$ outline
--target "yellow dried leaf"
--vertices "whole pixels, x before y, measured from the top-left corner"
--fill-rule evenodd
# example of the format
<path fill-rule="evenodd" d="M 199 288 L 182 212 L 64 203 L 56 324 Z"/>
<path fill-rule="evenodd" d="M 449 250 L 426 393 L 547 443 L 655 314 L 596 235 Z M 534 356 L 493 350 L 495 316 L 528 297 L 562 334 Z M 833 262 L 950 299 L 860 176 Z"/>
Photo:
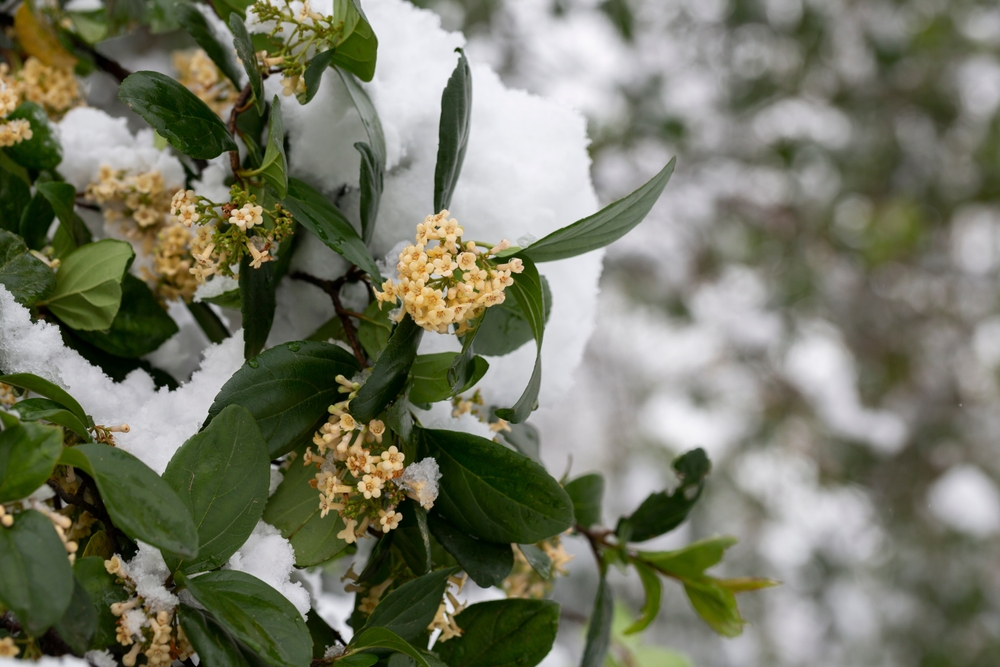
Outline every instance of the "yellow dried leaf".
<path fill-rule="evenodd" d="M 65 49 L 59 41 L 51 27 L 38 19 L 29 6 L 29 2 L 23 2 L 14 17 L 14 26 L 17 38 L 23 48 L 29 55 L 34 56 L 47 65 L 64 69 L 73 69 L 78 59 Z"/>

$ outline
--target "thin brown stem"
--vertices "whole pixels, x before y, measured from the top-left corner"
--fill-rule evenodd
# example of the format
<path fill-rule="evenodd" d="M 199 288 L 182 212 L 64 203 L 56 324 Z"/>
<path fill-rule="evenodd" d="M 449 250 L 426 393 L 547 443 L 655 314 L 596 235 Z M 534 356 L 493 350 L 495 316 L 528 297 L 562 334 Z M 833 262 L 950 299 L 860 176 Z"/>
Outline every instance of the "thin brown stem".
<path fill-rule="evenodd" d="M 317 286 L 324 290 L 332 300 L 336 313 L 344 328 L 345 334 L 359 364 L 363 369 L 367 364 L 367 359 L 358 339 L 355 327 L 351 317 L 358 317 L 358 314 L 343 307 L 340 297 L 340 289 L 345 284 L 361 280 L 363 275 L 360 269 L 353 267 L 343 276 L 332 281 L 324 280 L 302 272 L 293 273 L 291 277 Z"/>
<path fill-rule="evenodd" d="M 249 83 L 243 88 L 235 102 L 231 111 L 228 125 L 228 129 L 231 135 L 235 137 L 237 130 L 236 126 L 239 115 L 250 108 L 249 99 L 252 94 L 252 90 Z M 235 178 L 242 184 L 242 180 L 239 174 L 241 168 L 238 148 L 229 152 L 231 169 Z"/>
<path fill-rule="evenodd" d="M 111 520 L 110 516 L 105 508 L 88 502 L 84 497 L 86 486 L 91 481 L 81 471 L 77 470 L 77 475 L 81 476 L 81 484 L 77 493 L 71 493 L 63 488 L 59 483 L 51 479 L 47 481 L 48 485 L 64 503 L 74 505 L 86 511 L 101 521 L 114 543 L 118 542 L 118 531 Z"/>

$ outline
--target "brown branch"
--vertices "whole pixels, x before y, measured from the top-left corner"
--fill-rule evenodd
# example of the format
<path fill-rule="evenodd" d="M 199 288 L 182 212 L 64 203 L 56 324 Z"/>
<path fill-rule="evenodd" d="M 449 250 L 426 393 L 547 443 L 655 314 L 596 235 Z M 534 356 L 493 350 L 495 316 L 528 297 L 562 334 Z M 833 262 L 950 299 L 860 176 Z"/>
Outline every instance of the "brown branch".
<path fill-rule="evenodd" d="M 76 506 L 86 511 L 101 521 L 114 543 L 118 543 L 119 531 L 114 525 L 106 509 L 102 506 L 95 505 L 87 501 L 84 497 L 86 485 L 91 481 L 78 469 L 76 474 L 81 477 L 81 484 L 77 494 L 71 493 L 63 488 L 60 484 L 50 479 L 47 484 L 63 502 Z"/>
<path fill-rule="evenodd" d="M 250 108 L 248 101 L 252 93 L 251 85 L 247 83 L 236 100 L 231 111 L 228 125 L 228 129 L 231 135 L 235 137 L 237 130 L 236 126 L 239 115 Z M 231 168 L 234 176 L 238 182 L 242 183 L 239 173 L 241 168 L 238 148 L 229 152 Z"/>
<path fill-rule="evenodd" d="M 324 280 L 302 272 L 292 273 L 291 278 L 318 286 L 326 292 L 332 301 L 337 315 L 340 319 L 349 343 L 361 367 L 364 368 L 367 364 L 367 359 L 358 339 L 354 325 L 350 318 L 358 314 L 343 308 L 339 293 L 342 286 L 350 282 L 356 282 L 362 279 L 363 272 L 353 265 L 350 270 L 343 276 L 332 281 Z"/>

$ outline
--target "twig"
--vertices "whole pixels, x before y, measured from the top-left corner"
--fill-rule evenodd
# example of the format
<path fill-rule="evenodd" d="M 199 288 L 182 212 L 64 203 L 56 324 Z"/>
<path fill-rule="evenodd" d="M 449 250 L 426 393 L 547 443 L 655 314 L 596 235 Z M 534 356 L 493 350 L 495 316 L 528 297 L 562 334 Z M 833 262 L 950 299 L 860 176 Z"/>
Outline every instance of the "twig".
<path fill-rule="evenodd" d="M 63 502 L 74 505 L 88 512 L 102 522 L 113 541 L 118 544 L 118 530 L 114 525 L 106 509 L 93 504 L 84 499 L 85 485 L 91 480 L 78 469 L 76 473 L 81 477 L 81 485 L 78 493 L 74 494 L 67 491 L 59 484 L 53 480 L 48 480 L 47 484 Z"/>
<path fill-rule="evenodd" d="M 347 283 L 362 280 L 363 272 L 353 265 L 350 270 L 343 276 L 332 281 L 324 280 L 302 272 L 292 273 L 291 278 L 318 286 L 330 296 L 336 312 L 342 323 L 346 336 L 355 356 L 363 369 L 367 364 L 367 359 L 358 339 L 354 325 L 350 318 L 358 314 L 343 308 L 339 293 L 342 286 Z"/>
<path fill-rule="evenodd" d="M 231 135 L 235 136 L 237 130 L 236 126 L 239 115 L 251 107 L 247 102 L 252 94 L 251 86 L 248 82 L 236 100 L 231 111 L 228 126 L 229 131 Z M 231 169 L 238 182 L 243 183 L 239 173 L 240 169 L 239 150 L 236 149 L 229 152 Z"/>

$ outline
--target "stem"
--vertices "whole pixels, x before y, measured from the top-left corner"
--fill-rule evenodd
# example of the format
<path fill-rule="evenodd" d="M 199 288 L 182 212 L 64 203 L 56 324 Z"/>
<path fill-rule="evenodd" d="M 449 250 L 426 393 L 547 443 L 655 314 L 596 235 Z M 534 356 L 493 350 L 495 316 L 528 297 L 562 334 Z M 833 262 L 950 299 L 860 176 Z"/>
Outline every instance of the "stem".
<path fill-rule="evenodd" d="M 229 133 L 235 137 L 236 133 L 236 125 L 239 115 L 248 109 L 250 105 L 248 102 L 252 94 L 252 90 L 248 82 L 236 100 L 231 111 L 228 125 Z M 229 152 L 231 169 L 236 180 L 242 185 L 242 179 L 240 175 L 240 168 L 239 151 L 237 149 Z"/>
<path fill-rule="evenodd" d="M 221 342 L 230 336 L 230 332 L 218 316 L 207 303 L 201 302 L 192 302 L 187 304 L 188 309 L 203 331 L 212 343 L 216 344 Z"/>
<path fill-rule="evenodd" d="M 324 290 L 330 297 L 333 303 L 336 313 L 340 319 L 351 347 L 361 367 L 364 368 L 367 364 L 366 356 L 358 340 L 354 325 L 350 318 L 358 314 L 344 308 L 340 299 L 339 290 L 345 283 L 361 281 L 362 273 L 357 267 L 352 266 L 345 275 L 332 281 L 324 280 L 302 272 L 293 273 L 291 277 L 317 286 Z"/>
<path fill-rule="evenodd" d="M 84 496 L 86 485 L 93 482 L 83 472 L 77 469 L 76 474 L 81 477 L 81 486 L 76 494 L 71 493 L 66 490 L 58 483 L 51 479 L 46 482 L 63 502 L 74 505 L 86 511 L 101 521 L 114 543 L 119 544 L 119 531 L 114 525 L 106 509 L 102 506 L 95 505 L 85 500 Z"/>

